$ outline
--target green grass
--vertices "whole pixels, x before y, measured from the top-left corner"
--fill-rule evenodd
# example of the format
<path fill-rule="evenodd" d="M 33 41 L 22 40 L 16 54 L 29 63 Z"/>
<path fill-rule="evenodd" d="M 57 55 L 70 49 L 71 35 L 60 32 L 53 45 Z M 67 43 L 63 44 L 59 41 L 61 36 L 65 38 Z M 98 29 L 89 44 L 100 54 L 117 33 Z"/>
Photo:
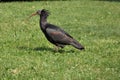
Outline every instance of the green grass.
<path fill-rule="evenodd" d="M 32 2 L 16 2 L 4 3 L 0 3 L 0 80 L 119 80 L 120 78 L 120 2 L 98 1 L 82 0 L 80 1 L 54 1 Z M 24 20 L 31 14 L 42 8 L 48 9 L 51 13 L 48 19 L 49 22 L 59 26 L 69 33 L 82 44 L 86 47 L 85 51 L 80 51 L 76 49 L 71 46 L 67 46 L 62 50 L 58 52 L 54 52 L 52 44 L 47 41 L 43 34 L 39 29 L 39 16 L 33 17 L 29 21 Z"/>

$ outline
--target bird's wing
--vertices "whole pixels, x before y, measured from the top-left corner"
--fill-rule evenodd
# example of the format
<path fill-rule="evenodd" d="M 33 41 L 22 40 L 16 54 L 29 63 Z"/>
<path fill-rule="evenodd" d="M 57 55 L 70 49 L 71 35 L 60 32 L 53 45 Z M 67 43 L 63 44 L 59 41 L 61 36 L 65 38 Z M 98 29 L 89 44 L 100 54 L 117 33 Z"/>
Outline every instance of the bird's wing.
<path fill-rule="evenodd" d="M 47 27 L 46 30 L 47 35 L 48 34 L 51 39 L 52 37 L 52 41 L 53 40 L 56 42 L 64 44 L 69 44 L 72 40 L 73 38 L 67 33 L 61 29 L 57 27 Z"/>

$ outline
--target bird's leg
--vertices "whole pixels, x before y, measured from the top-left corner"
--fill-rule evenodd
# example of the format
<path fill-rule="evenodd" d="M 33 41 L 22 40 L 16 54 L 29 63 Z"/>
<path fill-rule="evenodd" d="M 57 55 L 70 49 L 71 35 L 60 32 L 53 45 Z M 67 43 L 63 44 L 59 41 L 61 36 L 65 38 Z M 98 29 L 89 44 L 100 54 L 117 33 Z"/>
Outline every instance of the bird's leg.
<path fill-rule="evenodd" d="M 59 48 L 60 47 L 56 46 L 54 48 L 55 52 L 58 52 Z"/>

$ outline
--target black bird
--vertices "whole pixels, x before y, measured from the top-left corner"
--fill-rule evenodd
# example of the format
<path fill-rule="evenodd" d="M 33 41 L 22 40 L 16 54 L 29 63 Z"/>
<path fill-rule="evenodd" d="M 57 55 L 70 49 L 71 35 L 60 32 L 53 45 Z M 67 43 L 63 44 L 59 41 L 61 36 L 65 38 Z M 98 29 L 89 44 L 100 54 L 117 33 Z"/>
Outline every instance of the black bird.
<path fill-rule="evenodd" d="M 42 9 L 43 10 L 39 10 L 35 13 L 30 16 L 30 17 L 35 15 L 39 15 L 40 17 L 40 27 L 45 36 L 46 36 L 47 40 L 53 44 L 58 47 L 64 48 L 65 45 L 71 45 L 76 48 L 80 50 L 83 50 L 85 48 L 83 46 L 70 35 L 62 29 L 57 26 L 54 25 L 47 22 L 47 18 L 49 15 L 49 14 L 48 10 Z"/>

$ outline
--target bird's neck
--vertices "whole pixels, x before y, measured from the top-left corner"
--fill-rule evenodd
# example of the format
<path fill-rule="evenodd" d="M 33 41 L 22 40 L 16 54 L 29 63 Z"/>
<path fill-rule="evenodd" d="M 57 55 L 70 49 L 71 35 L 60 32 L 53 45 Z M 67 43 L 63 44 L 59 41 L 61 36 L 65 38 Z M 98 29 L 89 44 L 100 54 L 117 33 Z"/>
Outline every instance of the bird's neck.
<path fill-rule="evenodd" d="M 45 29 L 45 25 L 47 24 L 47 18 L 45 17 L 40 17 L 40 23 L 41 29 Z"/>

